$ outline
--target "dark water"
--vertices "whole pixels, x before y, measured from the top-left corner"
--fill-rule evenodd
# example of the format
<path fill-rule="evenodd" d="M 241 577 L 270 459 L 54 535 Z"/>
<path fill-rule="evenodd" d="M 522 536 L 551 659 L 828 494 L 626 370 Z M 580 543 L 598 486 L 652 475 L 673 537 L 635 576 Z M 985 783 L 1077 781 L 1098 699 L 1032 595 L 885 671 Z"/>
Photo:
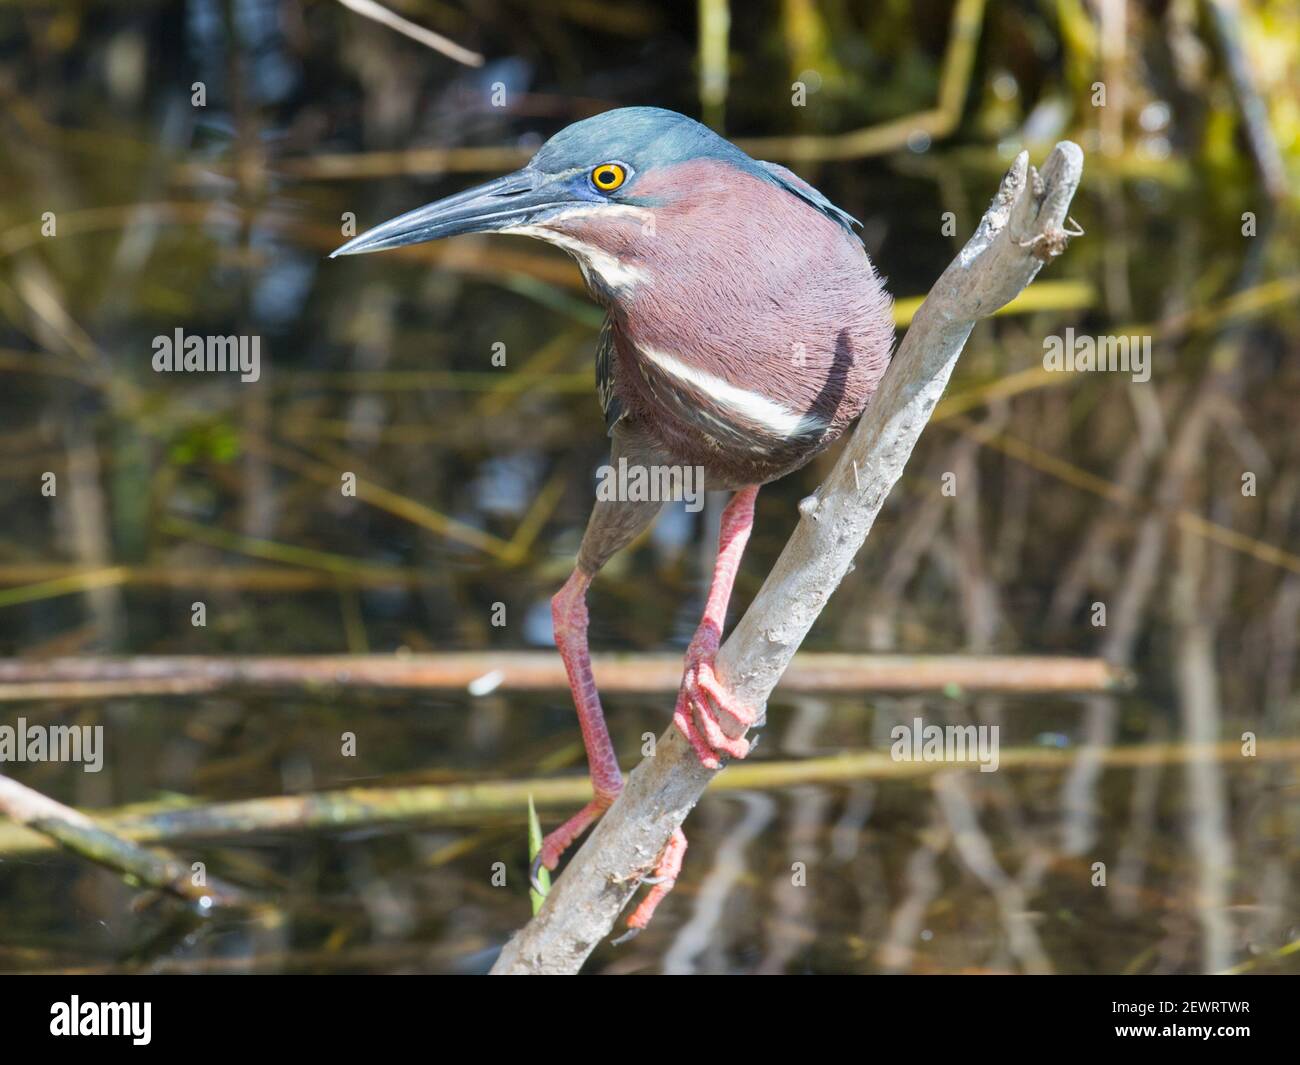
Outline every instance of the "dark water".
<path fill-rule="evenodd" d="M 451 246 L 330 263 L 345 211 L 363 228 L 476 181 L 486 173 L 453 156 L 454 172 L 410 174 L 374 153 L 375 176 L 328 176 L 320 159 L 417 147 L 522 146 L 604 106 L 648 102 L 696 112 L 692 18 L 634 5 L 521 16 L 445 13 L 440 29 L 502 58 L 469 72 L 335 6 L 246 2 L 59 9 L 17 6 L 0 18 L 0 373 L 0 647 L 6 655 L 236 654 L 549 649 L 549 598 L 570 569 L 606 444 L 590 374 L 599 319 L 565 256 L 519 238 L 464 238 Z M 969 408 L 929 427 L 852 572 L 809 638 L 807 650 L 1102 654 L 1138 678 L 1123 695 L 775 696 L 755 763 L 886 749 L 896 722 L 998 723 L 1003 750 L 1068 751 L 1065 765 L 711 792 L 690 819 L 686 872 L 648 933 L 592 956 L 593 972 L 1297 971 L 1300 794 L 1295 777 L 1296 669 L 1300 584 L 1296 227 L 1260 205 L 1246 163 L 1225 176 L 1168 154 L 1174 131 L 1137 134 L 1120 160 L 1093 159 L 1087 114 L 1058 130 L 1083 139 L 1091 160 L 1073 215 L 1088 233 L 1042 276 L 1084 296 L 978 326 L 950 388 Z M 462 811 L 416 824 L 180 841 L 175 852 L 268 901 L 252 914 L 205 919 L 48 848 L 0 851 L 0 967 L 8 970 L 481 971 L 528 913 L 524 811 Z M 11 767 L 25 785 L 87 810 L 170 800 L 229 800 L 333 789 L 564 776 L 584 767 L 569 696 L 307 693 L 7 701 L 2 720 L 105 726 L 106 764 L 96 775 L 57 765 Z M 971 131 L 948 144 L 798 170 L 864 223 L 864 242 L 898 298 L 923 294 L 973 227 L 1014 147 Z M 682 651 L 699 616 L 721 499 L 698 516 L 670 507 L 651 536 L 611 564 L 592 595 L 596 650 Z M 878 97 L 827 94 L 796 120 L 812 132 L 850 128 L 915 107 L 898 56 L 933 65 L 946 29 L 943 5 L 910 52 L 888 35 L 853 76 L 881 79 Z M 761 136 L 791 129 L 767 88 L 788 81 L 778 41 L 737 19 L 727 132 Z M 1008 396 L 992 389 L 1042 364 L 1043 337 L 1064 331 L 1153 337 L 1150 381 L 1115 373 L 1042 375 Z M 152 342 L 175 331 L 261 336 L 260 381 L 154 374 Z M 751 598 L 833 455 L 763 492 L 735 603 Z M 669 718 L 669 697 L 608 696 L 609 725 L 626 766 Z M 1189 761 L 1179 753 L 1193 737 L 1239 743 L 1250 732 L 1259 753 Z M 984 43 L 979 72 L 1018 68 L 1013 36 Z M 1133 745 L 1164 745 L 1143 765 L 1106 761 Z M 341 470 L 388 493 L 342 497 Z M 540 809 L 547 828 L 571 812 L 566 801 Z M 503 110 L 486 102 L 494 81 L 516 102 Z M 1241 236 L 1242 211 L 1260 214 L 1259 236 Z M 344 732 L 357 736 L 356 757 L 339 756 Z"/>

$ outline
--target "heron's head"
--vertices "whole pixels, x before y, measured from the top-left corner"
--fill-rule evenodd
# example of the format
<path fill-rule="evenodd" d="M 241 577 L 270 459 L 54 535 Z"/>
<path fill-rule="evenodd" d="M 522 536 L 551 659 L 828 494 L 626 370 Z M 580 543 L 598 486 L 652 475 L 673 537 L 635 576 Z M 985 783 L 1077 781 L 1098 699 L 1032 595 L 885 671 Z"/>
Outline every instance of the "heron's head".
<path fill-rule="evenodd" d="M 763 210 L 763 197 L 793 195 L 847 228 L 853 220 L 784 168 L 757 161 L 708 128 L 678 113 L 649 106 L 613 110 L 573 124 L 549 139 L 523 169 L 401 215 L 358 236 L 333 252 L 332 256 L 367 253 L 469 233 L 496 232 L 521 234 L 552 242 L 574 255 L 593 287 L 611 296 L 668 269 L 680 275 L 693 246 L 717 245 L 716 234 L 744 228 L 740 224 Z M 673 240 L 656 241 L 664 222 L 675 228 Z"/>

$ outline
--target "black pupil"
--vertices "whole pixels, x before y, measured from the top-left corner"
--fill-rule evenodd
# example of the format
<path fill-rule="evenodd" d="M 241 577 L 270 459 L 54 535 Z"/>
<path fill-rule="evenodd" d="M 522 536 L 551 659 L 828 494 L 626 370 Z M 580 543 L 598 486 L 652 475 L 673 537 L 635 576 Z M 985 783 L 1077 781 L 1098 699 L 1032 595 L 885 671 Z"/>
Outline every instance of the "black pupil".
<path fill-rule="evenodd" d="M 612 185 L 616 180 L 616 172 L 612 169 L 603 169 L 598 176 L 598 182 L 603 185 Z"/>

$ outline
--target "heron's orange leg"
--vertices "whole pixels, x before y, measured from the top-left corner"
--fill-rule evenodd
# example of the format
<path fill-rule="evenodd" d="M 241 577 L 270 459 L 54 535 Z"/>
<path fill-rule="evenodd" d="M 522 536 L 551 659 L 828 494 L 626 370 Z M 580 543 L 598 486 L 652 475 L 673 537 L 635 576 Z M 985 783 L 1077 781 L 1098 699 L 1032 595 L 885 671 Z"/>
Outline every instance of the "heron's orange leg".
<path fill-rule="evenodd" d="M 673 720 L 692 746 L 703 764 L 712 770 L 720 767 L 722 754 L 741 759 L 749 753 L 750 745 L 746 739 L 732 739 L 722 728 L 718 717 L 724 713 L 746 728 L 754 723 L 758 715 L 723 686 L 716 676 L 714 664 L 737 571 L 751 532 L 758 486 L 748 486 L 738 491 L 724 510 L 721 521 L 718 556 L 702 620 L 686 652 L 684 673 Z"/>
<path fill-rule="evenodd" d="M 594 793 L 593 800 L 546 837 L 534 863 L 534 874 L 539 865 L 553 871 L 562 854 L 613 802 L 622 789 L 622 778 L 601 706 L 591 667 L 587 638 L 588 620 L 586 592 L 592 578 L 580 569 L 576 569 L 552 601 L 552 613 L 555 641 L 565 665 L 586 750 Z"/>

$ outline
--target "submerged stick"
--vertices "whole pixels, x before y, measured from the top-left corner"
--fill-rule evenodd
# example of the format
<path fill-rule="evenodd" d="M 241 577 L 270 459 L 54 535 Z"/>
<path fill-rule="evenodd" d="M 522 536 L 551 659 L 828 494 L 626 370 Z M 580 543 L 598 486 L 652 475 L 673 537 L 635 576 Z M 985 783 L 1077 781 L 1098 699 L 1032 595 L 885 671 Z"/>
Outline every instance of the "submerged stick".
<path fill-rule="evenodd" d="M 0 776 L 0 813 L 21 825 L 43 835 L 69 852 L 120 873 L 142 885 L 164 891 L 193 903 L 205 911 L 216 905 L 232 905 L 243 901 L 242 894 L 232 887 L 214 882 L 195 883 L 190 867 L 173 855 L 150 850 L 117 834 L 78 810 L 68 807 L 7 777 Z"/>
<path fill-rule="evenodd" d="M 165 843 L 194 839 L 244 840 L 275 833 L 323 832 L 420 824 L 478 823 L 495 814 L 523 819 L 530 796 L 539 809 L 567 810 L 592 798 L 591 780 L 587 775 L 400 787 L 358 787 L 299 795 L 275 796 L 205 804 L 179 804 L 174 799 L 95 811 L 96 825 L 131 843 Z M 726 774 L 713 777 L 708 786 L 713 791 L 752 791 L 808 785 L 847 785 L 870 781 L 919 781 L 964 765 L 974 769 L 976 762 L 899 761 L 881 750 L 853 750 L 826 757 L 734 764 Z M 1154 743 L 1108 748 L 1097 755 L 1097 764 L 1109 770 L 1127 770 L 1153 765 L 1185 764 L 1193 760 L 1241 761 L 1241 741 L 1231 740 L 1214 744 Z M 998 756 L 999 772 L 1059 772 L 1075 766 L 1080 751 L 1030 746 L 1000 749 Z M 51 850 L 55 843 L 20 826 L 0 824 L 0 855 L 9 857 Z M 1252 761 L 1259 763 L 1300 763 L 1300 739 L 1264 739 Z"/>
<path fill-rule="evenodd" d="M 139 695 L 181 695 L 236 689 L 358 689 L 459 690 L 481 695 L 493 691 L 568 691 L 563 662 L 551 651 L 412 655 L 256 656 L 190 656 L 82 657 L 0 660 L 0 702 L 43 699 L 84 699 Z M 1129 676 L 1099 659 L 1058 656 L 803 654 L 796 656 L 781 681 L 784 692 L 824 693 L 945 691 L 953 688 L 975 692 L 1098 692 L 1124 688 Z M 675 692 L 681 680 L 681 654 L 592 656 L 595 676 L 601 690 L 610 693 Z"/>
<path fill-rule="evenodd" d="M 974 324 L 1014 298 L 1068 242 L 1067 211 L 1082 174 L 1083 154 L 1075 144 L 1060 142 L 1039 174 L 1020 153 L 975 233 L 928 294 L 874 397 L 826 482 L 800 509 L 800 522 L 759 593 L 720 652 L 716 666 L 720 679 L 745 704 L 762 708 L 829 597 L 846 574 L 940 397 Z M 604 936 L 713 777 L 673 726 L 659 740 L 655 753 L 632 772 L 623 791 L 564 870 L 539 913 L 503 949 L 492 973 L 575 973 Z"/>

